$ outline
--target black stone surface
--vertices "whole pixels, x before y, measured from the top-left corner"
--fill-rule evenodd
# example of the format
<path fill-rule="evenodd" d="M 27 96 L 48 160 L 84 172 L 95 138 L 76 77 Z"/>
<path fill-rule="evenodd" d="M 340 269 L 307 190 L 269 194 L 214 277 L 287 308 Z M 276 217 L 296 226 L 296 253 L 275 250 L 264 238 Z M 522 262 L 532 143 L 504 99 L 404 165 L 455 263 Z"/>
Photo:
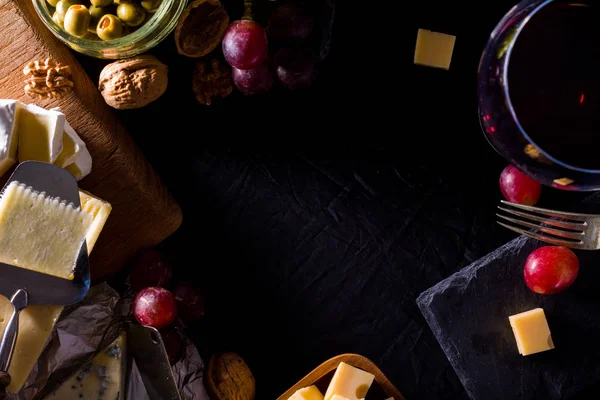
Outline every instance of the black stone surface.
<path fill-rule="evenodd" d="M 600 288 L 600 254 L 596 252 L 578 252 L 580 263 L 580 274 L 574 285 L 563 293 L 554 295 L 538 295 L 528 289 L 523 278 L 523 264 L 530 252 L 545 244 L 523 237 L 519 237 L 425 291 L 417 298 L 417 303 L 471 399 L 565 399 L 600 380 L 598 341 L 600 329 L 600 308 L 598 304 L 598 292 Z M 529 310 L 541 306 L 546 314 L 555 346 L 553 350 L 524 357 L 519 354 L 508 318 L 510 315 Z M 594 196 L 584 209 L 598 209 L 598 197 Z"/>

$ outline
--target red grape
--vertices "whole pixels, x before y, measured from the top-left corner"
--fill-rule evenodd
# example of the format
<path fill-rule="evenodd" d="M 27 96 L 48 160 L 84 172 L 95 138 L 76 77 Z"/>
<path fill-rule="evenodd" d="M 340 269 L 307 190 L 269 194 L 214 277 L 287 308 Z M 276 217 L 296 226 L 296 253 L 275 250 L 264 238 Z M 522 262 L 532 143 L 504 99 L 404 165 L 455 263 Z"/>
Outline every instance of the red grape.
<path fill-rule="evenodd" d="M 536 204 L 540 197 L 542 186 L 540 183 L 529 177 L 517 169 L 517 168 L 509 164 L 502 172 L 500 176 L 500 188 L 503 195 L 508 201 L 531 206 Z"/>
<path fill-rule="evenodd" d="M 179 360 L 183 346 L 181 337 L 177 331 L 174 327 L 167 327 L 167 328 L 160 330 L 161 337 L 171 365 L 175 364 Z"/>
<path fill-rule="evenodd" d="M 241 70 L 236 68 L 232 68 L 232 77 L 235 85 L 243 94 L 248 95 L 264 94 L 270 90 L 274 80 L 272 71 L 267 62 L 256 68 L 247 70 Z"/>
<path fill-rule="evenodd" d="M 233 22 L 226 30 L 222 42 L 222 48 L 223 54 L 226 60 L 232 67 L 244 70 L 256 68 L 262 64 L 267 57 L 268 45 L 267 35 L 263 27 L 254 21 L 248 20 L 240 20 Z"/>
<path fill-rule="evenodd" d="M 574 252 L 567 248 L 562 246 L 545 246 L 537 249 L 530 254 L 525 262 L 524 273 L 525 282 L 530 289 L 534 292 L 542 294 L 551 294 L 558 293 L 563 291 L 573 284 L 578 274 L 579 268 L 579 261 Z"/>
<path fill-rule="evenodd" d="M 203 297 L 200 291 L 188 283 L 182 282 L 174 289 L 173 294 L 178 307 L 178 313 L 181 321 L 185 325 L 191 324 L 199 320 L 204 315 L 205 309 L 205 305 Z"/>
<path fill-rule="evenodd" d="M 153 249 L 147 249 L 138 254 L 134 261 L 130 275 L 130 280 L 131 286 L 134 291 L 138 291 L 146 287 L 156 286 L 157 287 L 163 287 L 167 286 L 172 276 L 173 271 L 171 267 L 164 259 L 159 252 Z"/>
<path fill-rule="evenodd" d="M 306 52 L 298 50 L 282 49 L 275 55 L 274 61 L 276 74 L 280 82 L 289 89 L 298 89 L 310 86 L 316 75 L 316 63 L 315 58 L 310 55 Z"/>
<path fill-rule="evenodd" d="M 270 15 L 268 25 L 268 32 L 270 36 L 277 40 L 300 39 L 304 39 L 309 36 L 313 28 L 313 18 L 305 12 L 303 8 L 293 3 L 285 3 L 278 6 Z"/>
<path fill-rule="evenodd" d="M 150 287 L 141 290 L 135 298 L 133 304 L 133 313 L 136 319 L 143 325 L 150 326 L 159 329 L 167 326 L 173 322 L 177 315 L 177 305 L 171 292 L 163 288 L 157 287 Z"/>

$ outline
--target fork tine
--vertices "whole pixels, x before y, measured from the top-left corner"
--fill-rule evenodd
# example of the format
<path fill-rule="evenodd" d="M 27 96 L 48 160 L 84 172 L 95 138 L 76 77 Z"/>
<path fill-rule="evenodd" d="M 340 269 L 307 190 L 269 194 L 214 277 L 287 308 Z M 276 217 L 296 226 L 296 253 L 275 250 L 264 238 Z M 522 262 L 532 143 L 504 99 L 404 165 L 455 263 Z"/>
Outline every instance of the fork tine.
<path fill-rule="evenodd" d="M 525 221 L 513 218 L 508 217 L 500 214 L 495 214 L 500 218 L 507 220 L 517 225 L 533 228 L 545 233 L 566 238 L 578 241 L 578 242 L 582 241 L 584 234 L 583 232 L 569 232 L 557 229 L 548 228 L 535 224 Z"/>
<path fill-rule="evenodd" d="M 498 206 L 498 210 L 499 209 L 507 213 L 526 218 L 535 221 L 550 225 L 561 228 L 568 229 L 575 231 L 583 231 L 588 226 L 587 222 L 581 223 L 573 223 L 553 220 L 536 216 L 531 214 L 509 209 L 504 207 Z"/>
<path fill-rule="evenodd" d="M 497 221 L 498 224 L 508 229 L 527 236 L 531 238 L 552 244 L 559 245 L 571 248 L 579 249 L 583 248 L 582 244 L 579 244 L 575 242 L 565 241 L 549 237 L 549 236 L 534 233 L 515 227 L 505 224 L 499 221 Z"/>
<path fill-rule="evenodd" d="M 501 203 L 506 204 L 512 207 L 552 217 L 567 219 L 571 220 L 576 222 L 585 223 L 585 218 L 591 215 L 584 214 L 556 211 L 530 206 L 514 203 L 503 200 L 501 200 Z"/>

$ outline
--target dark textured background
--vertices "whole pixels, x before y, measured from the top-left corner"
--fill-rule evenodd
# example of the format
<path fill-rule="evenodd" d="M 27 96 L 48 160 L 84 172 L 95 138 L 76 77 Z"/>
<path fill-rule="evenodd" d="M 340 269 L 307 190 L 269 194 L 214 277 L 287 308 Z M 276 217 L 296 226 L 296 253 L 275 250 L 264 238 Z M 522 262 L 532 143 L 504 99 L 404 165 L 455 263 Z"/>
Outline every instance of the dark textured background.
<path fill-rule="evenodd" d="M 152 52 L 171 67 L 169 89 L 160 100 L 143 109 L 116 112 L 183 207 L 184 226 L 162 246 L 176 260 L 178 278 L 193 280 L 205 288 L 209 313 L 200 326 L 189 330 L 206 360 L 212 351 L 235 350 L 247 360 L 257 378 L 258 400 L 275 398 L 324 360 L 339 353 L 356 352 L 371 358 L 409 399 L 462 399 L 466 394 L 414 301 L 419 293 L 514 237 L 494 224 L 494 208 L 500 198 L 497 181 L 505 162 L 489 147 L 478 127 L 475 89 L 478 60 L 489 33 L 514 1 L 471 3 L 436 1 L 410 3 L 397 8 L 378 2 L 338 2 L 331 54 L 320 67 L 319 78 L 309 90 L 293 93 L 278 89 L 261 98 L 246 98 L 237 93 L 209 108 L 196 105 L 190 88 L 192 61 L 177 55 L 171 37 Z M 417 28 L 425 28 L 458 35 L 450 72 L 412 66 Z M 540 205 L 567 207 L 583 195 L 545 189 Z M 105 62 L 79 57 L 94 80 Z M 224 2 L 233 20 L 240 16 L 235 13 L 238 0 Z"/>

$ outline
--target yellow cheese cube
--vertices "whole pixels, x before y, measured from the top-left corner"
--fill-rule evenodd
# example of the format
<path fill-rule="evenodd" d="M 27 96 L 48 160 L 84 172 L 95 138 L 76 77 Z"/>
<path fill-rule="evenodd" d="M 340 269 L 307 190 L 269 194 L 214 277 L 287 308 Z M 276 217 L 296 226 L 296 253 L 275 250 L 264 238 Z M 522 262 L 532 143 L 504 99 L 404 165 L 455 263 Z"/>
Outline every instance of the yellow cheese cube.
<path fill-rule="evenodd" d="M 448 70 L 451 62 L 456 37 L 451 35 L 431 31 L 423 29 L 419 29 L 418 32 L 414 60 L 415 64 L 439 68 Z"/>
<path fill-rule="evenodd" d="M 87 233 L 86 238 L 88 252 L 90 254 L 112 210 L 111 204 L 85 191 L 80 190 L 80 194 L 81 210 L 86 213 L 92 215 L 93 221 Z"/>
<path fill-rule="evenodd" d="M 334 395 L 331 399 L 332 400 L 349 400 L 349 399 L 343 396 L 338 395 Z"/>
<path fill-rule="evenodd" d="M 524 356 L 553 349 L 554 345 L 552 340 L 550 330 L 544 312 L 543 308 L 538 308 L 525 312 L 510 316 L 509 319 L 517 344 L 519 353 Z"/>
<path fill-rule="evenodd" d="M 18 120 L 18 158 L 20 162 L 31 160 L 53 163 L 57 158 L 61 152 L 63 147 L 63 138 L 65 122 L 65 115 L 58 111 L 44 109 L 35 105 L 30 104 L 20 108 Z"/>
<path fill-rule="evenodd" d="M 0 201 L 0 262 L 25 268 L 67 279 L 72 279 L 73 270 L 81 247 L 92 222 L 92 216 L 75 208 L 71 205 L 54 198 L 47 197 L 18 182 L 12 182 L 5 190 Z"/>
<path fill-rule="evenodd" d="M 346 397 L 349 400 L 359 400 L 365 397 L 374 379 L 374 375 L 349 365 L 341 361 L 328 387 L 324 400 L 332 400 L 335 395 Z"/>
<path fill-rule="evenodd" d="M 300 389 L 293 394 L 288 400 L 323 400 L 324 398 L 322 394 L 317 387 L 313 385 L 313 386 L 308 387 Z"/>

